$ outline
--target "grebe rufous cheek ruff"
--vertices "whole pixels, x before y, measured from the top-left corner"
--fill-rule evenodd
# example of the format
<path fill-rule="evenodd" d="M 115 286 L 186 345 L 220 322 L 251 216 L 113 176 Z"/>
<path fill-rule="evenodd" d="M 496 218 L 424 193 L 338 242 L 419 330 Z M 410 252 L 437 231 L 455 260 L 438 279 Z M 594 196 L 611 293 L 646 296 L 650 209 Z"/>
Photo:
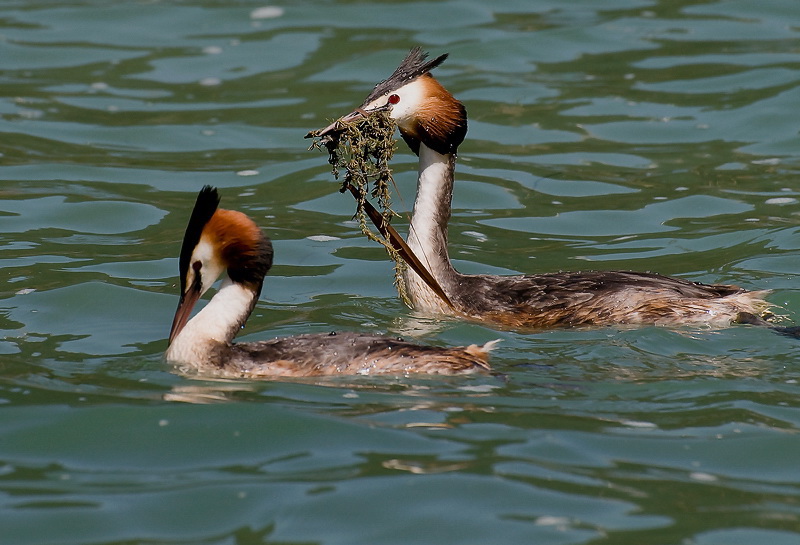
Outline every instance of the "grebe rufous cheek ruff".
<path fill-rule="evenodd" d="M 186 230 L 179 261 L 181 296 L 169 336 L 169 346 L 165 355 L 167 360 L 186 368 L 222 376 L 253 377 L 345 375 L 350 374 L 453 374 L 489 371 L 488 354 L 495 341 L 479 346 L 445 348 L 420 345 L 387 336 L 351 332 L 300 335 L 259 342 L 233 343 L 233 339 L 252 313 L 262 289 L 264 278 L 272 265 L 273 253 L 271 242 L 250 218 L 240 212 L 217 208 L 220 198 L 216 189 L 206 186 L 200 192 Z M 221 286 L 205 307 L 190 319 L 193 306 L 221 274 L 223 278 Z"/>
<path fill-rule="evenodd" d="M 763 299 L 768 291 L 747 291 L 732 285 L 707 285 L 655 274 L 620 271 L 567 272 L 509 276 L 460 274 L 451 264 L 447 249 L 448 233 L 457 149 L 467 132 L 467 110 L 429 73 L 447 58 L 446 54 L 429 61 L 422 50 L 414 48 L 391 76 L 377 85 L 361 106 L 339 120 L 348 123 L 379 111 L 387 111 L 396 122 L 402 137 L 419 159 L 418 183 L 407 242 L 412 251 L 428 268 L 453 305 L 445 304 L 412 269 L 405 270 L 406 291 L 414 308 L 427 313 L 454 315 L 504 327 L 533 328 L 586 325 L 644 324 L 666 325 L 699 324 L 727 325 L 733 322 L 764 323 L 759 316 L 770 306 Z M 318 132 L 317 136 L 333 135 L 342 127 L 338 121 Z"/>

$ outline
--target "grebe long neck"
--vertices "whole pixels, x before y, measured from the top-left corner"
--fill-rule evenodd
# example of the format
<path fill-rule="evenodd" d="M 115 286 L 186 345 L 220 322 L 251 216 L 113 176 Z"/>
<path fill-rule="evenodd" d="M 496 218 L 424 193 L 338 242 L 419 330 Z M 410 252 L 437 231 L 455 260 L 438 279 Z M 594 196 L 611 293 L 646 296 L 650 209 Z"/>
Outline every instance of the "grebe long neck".
<path fill-rule="evenodd" d="M 451 204 L 454 180 L 455 153 L 441 154 L 420 142 L 419 151 L 419 169 L 417 193 L 412 215 L 408 238 L 409 246 L 437 280 L 447 294 L 453 285 L 458 274 L 451 264 L 447 250 L 448 238 L 448 224 L 451 214 Z M 446 312 L 448 309 L 438 296 L 430 290 L 421 278 L 408 268 L 404 275 L 407 291 L 415 308 L 422 310 Z"/>
<path fill-rule="evenodd" d="M 193 317 L 173 340 L 166 353 L 168 360 L 192 366 L 203 367 L 215 362 L 220 364 L 220 351 L 228 347 L 251 313 L 259 296 L 253 290 L 241 284 L 234 282 L 229 278 L 225 277 L 218 291 L 198 314 Z"/>

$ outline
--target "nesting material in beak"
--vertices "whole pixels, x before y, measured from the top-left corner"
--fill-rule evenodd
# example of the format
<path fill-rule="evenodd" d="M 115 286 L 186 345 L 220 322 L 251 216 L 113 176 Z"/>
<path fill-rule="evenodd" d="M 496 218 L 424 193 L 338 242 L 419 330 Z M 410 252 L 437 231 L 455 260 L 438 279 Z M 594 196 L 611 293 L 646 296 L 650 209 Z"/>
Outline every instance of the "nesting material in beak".
<path fill-rule="evenodd" d="M 396 281 L 401 298 L 411 307 L 410 300 L 406 293 L 402 272 L 409 265 L 447 305 L 452 307 L 450 300 L 432 275 L 415 255 L 399 234 L 390 224 L 390 220 L 397 215 L 391 208 L 390 184 L 396 188 L 389 163 L 394 154 L 396 141 L 393 136 L 397 125 L 390 117 L 387 108 L 379 108 L 367 111 L 359 108 L 322 129 L 309 132 L 305 138 L 316 138 L 309 149 L 327 148 L 334 178 L 339 179 L 340 169 L 345 171 L 340 192 L 349 191 L 357 201 L 356 215 L 362 231 L 367 237 L 383 245 L 395 263 Z M 377 199 L 380 212 L 367 200 L 368 194 Z M 368 217 L 379 232 L 373 232 L 367 224 Z"/>

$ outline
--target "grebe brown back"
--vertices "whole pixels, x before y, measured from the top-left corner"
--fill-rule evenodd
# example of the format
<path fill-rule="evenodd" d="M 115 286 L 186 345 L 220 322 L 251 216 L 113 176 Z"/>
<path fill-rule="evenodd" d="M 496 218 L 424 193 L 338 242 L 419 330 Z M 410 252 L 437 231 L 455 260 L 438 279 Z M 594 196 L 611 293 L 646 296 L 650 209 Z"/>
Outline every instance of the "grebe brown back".
<path fill-rule="evenodd" d="M 395 121 L 404 140 L 419 158 L 417 193 L 410 222 L 408 245 L 427 267 L 452 303 L 447 306 L 411 268 L 404 273 L 406 291 L 414 308 L 428 313 L 452 315 L 512 328 L 538 328 L 584 325 L 646 324 L 666 325 L 697 324 L 727 325 L 733 322 L 759 323 L 759 316 L 770 306 L 763 299 L 768 291 L 747 291 L 732 285 L 702 284 L 655 274 L 623 271 L 566 272 L 508 276 L 460 274 L 451 264 L 447 248 L 448 234 L 457 150 L 467 132 L 467 110 L 429 72 L 447 58 L 446 54 L 427 62 L 427 54 L 415 47 L 389 78 L 377 84 L 360 107 L 315 135 L 333 135 L 341 126 L 338 121 L 349 123 L 379 111 L 387 111 Z"/>
<path fill-rule="evenodd" d="M 170 332 L 166 360 L 186 368 L 222 376 L 253 377 L 342 375 L 353 374 L 388 374 L 401 375 L 414 373 L 451 374 L 489 371 L 488 353 L 493 344 L 448 348 L 420 345 L 387 336 L 350 332 L 300 335 L 259 342 L 231 343 L 252 312 L 260 294 L 265 276 L 272 265 L 273 253 L 271 242 L 250 218 L 238 211 L 218 209 L 219 197 L 216 189 L 206 186 L 200 192 L 187 227 L 179 259 L 181 296 Z M 194 305 L 220 275 L 225 275 L 220 288 L 205 307 L 189 320 Z"/>

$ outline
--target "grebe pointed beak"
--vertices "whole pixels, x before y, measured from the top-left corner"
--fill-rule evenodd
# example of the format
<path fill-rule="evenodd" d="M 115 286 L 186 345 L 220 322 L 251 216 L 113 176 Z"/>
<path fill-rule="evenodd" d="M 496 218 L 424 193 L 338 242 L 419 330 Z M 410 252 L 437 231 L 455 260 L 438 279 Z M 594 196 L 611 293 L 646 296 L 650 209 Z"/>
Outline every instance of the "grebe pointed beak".
<path fill-rule="evenodd" d="M 192 311 L 195 305 L 203 293 L 199 282 L 195 282 L 181 297 L 174 317 L 169 336 L 169 343 L 170 345 L 185 326 L 189 319 Z"/>
<path fill-rule="evenodd" d="M 372 114 L 386 110 L 391 105 L 387 105 L 374 108 L 368 110 L 361 107 L 357 108 L 348 114 L 338 119 L 326 127 L 322 129 L 311 131 L 306 134 L 304 138 L 316 138 L 325 137 L 332 139 L 339 133 L 343 131 L 347 125 L 367 118 Z"/>

